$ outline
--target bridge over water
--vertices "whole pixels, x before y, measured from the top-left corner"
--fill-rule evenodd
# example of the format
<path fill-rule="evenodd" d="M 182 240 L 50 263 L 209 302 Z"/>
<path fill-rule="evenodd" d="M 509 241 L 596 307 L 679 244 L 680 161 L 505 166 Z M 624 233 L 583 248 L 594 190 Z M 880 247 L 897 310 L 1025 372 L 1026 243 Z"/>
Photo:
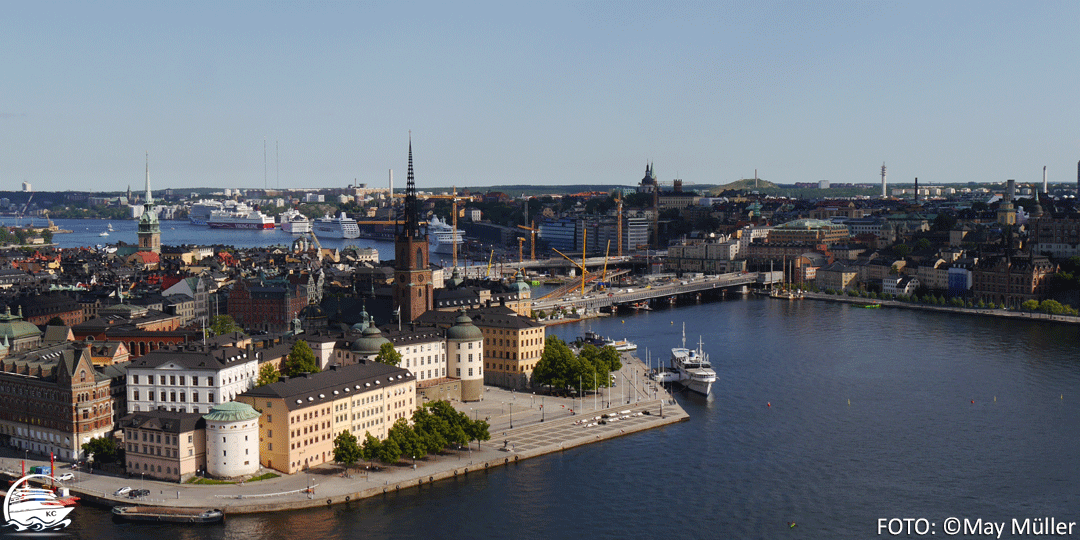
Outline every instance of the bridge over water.
<path fill-rule="evenodd" d="M 741 289 L 753 285 L 767 285 L 779 280 L 780 272 L 763 273 L 732 273 L 689 280 L 677 280 L 664 284 L 654 284 L 643 287 L 628 287 L 603 291 L 587 291 L 583 297 L 579 294 L 533 301 L 533 311 L 541 310 L 549 312 L 554 308 L 586 310 L 592 311 L 616 305 L 628 304 L 656 299 L 714 291 L 722 289 Z"/>

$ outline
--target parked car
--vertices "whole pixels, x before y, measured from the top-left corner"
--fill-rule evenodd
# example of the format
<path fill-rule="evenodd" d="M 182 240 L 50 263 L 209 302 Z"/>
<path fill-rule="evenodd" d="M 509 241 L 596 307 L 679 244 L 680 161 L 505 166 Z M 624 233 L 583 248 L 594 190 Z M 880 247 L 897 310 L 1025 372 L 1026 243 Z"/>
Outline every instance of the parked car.
<path fill-rule="evenodd" d="M 136 498 L 148 496 L 150 492 L 148 489 L 134 489 L 127 494 L 131 498 Z"/>
<path fill-rule="evenodd" d="M 124 495 L 128 493 L 133 489 L 129 486 L 125 486 L 118 489 L 114 492 L 114 496 L 119 496 Z"/>
<path fill-rule="evenodd" d="M 55 478 L 59 481 L 70 481 L 74 479 L 74 474 L 69 472 L 70 473 L 65 473 Z"/>

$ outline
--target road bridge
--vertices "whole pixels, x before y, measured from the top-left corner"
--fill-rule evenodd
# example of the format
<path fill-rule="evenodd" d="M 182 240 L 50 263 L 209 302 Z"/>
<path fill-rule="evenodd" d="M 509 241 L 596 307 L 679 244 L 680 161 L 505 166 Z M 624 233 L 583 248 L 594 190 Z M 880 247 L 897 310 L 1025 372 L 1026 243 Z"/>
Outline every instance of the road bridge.
<path fill-rule="evenodd" d="M 532 310 L 549 312 L 556 308 L 584 310 L 594 311 L 614 305 L 628 304 L 660 298 L 666 298 L 681 295 L 694 294 L 722 289 L 736 288 L 740 289 L 753 285 L 769 285 L 777 278 L 779 273 L 732 273 L 687 280 L 674 280 L 668 283 L 647 285 L 643 287 L 634 286 L 604 291 L 587 292 L 584 296 L 572 295 L 557 298 L 534 300 Z"/>

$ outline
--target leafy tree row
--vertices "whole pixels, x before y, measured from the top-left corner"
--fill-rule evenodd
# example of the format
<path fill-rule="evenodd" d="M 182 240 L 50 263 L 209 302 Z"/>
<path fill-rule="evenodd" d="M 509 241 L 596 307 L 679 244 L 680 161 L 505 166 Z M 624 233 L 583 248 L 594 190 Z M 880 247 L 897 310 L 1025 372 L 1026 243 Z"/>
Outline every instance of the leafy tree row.
<path fill-rule="evenodd" d="M 544 353 L 533 369 L 533 382 L 557 389 L 567 389 L 571 388 L 590 391 L 609 385 L 611 372 L 622 368 L 619 353 L 611 346 L 599 348 L 587 343 L 577 356 L 561 339 L 555 336 L 548 336 L 545 342 Z"/>
<path fill-rule="evenodd" d="M 368 432 L 362 444 L 349 430 L 342 431 L 334 440 L 333 460 L 350 467 L 361 460 L 392 464 L 404 457 L 419 457 L 435 453 L 454 445 L 466 444 L 473 440 L 482 441 L 490 440 L 489 423 L 483 420 L 471 421 L 466 414 L 455 409 L 447 401 L 438 401 L 425 404 L 414 412 L 411 425 L 405 418 L 398 419 L 390 429 L 387 438 L 381 441 Z"/>

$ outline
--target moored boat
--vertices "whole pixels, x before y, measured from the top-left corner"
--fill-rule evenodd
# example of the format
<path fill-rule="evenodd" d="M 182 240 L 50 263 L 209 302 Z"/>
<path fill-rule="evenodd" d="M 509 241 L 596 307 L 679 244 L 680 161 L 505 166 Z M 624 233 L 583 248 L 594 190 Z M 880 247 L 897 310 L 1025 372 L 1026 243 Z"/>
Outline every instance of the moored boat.
<path fill-rule="evenodd" d="M 711 386 L 716 380 L 716 372 L 712 369 L 707 355 L 703 350 L 703 345 L 699 337 L 699 347 L 695 350 L 685 348 L 685 323 L 683 324 L 682 346 L 671 349 L 671 368 L 680 375 L 678 383 L 697 393 L 707 396 L 711 393 Z"/>
<path fill-rule="evenodd" d="M 117 506 L 112 509 L 113 517 L 121 521 L 138 522 L 160 522 L 209 524 L 223 522 L 225 513 L 220 509 L 192 508 L 141 506 Z"/>

